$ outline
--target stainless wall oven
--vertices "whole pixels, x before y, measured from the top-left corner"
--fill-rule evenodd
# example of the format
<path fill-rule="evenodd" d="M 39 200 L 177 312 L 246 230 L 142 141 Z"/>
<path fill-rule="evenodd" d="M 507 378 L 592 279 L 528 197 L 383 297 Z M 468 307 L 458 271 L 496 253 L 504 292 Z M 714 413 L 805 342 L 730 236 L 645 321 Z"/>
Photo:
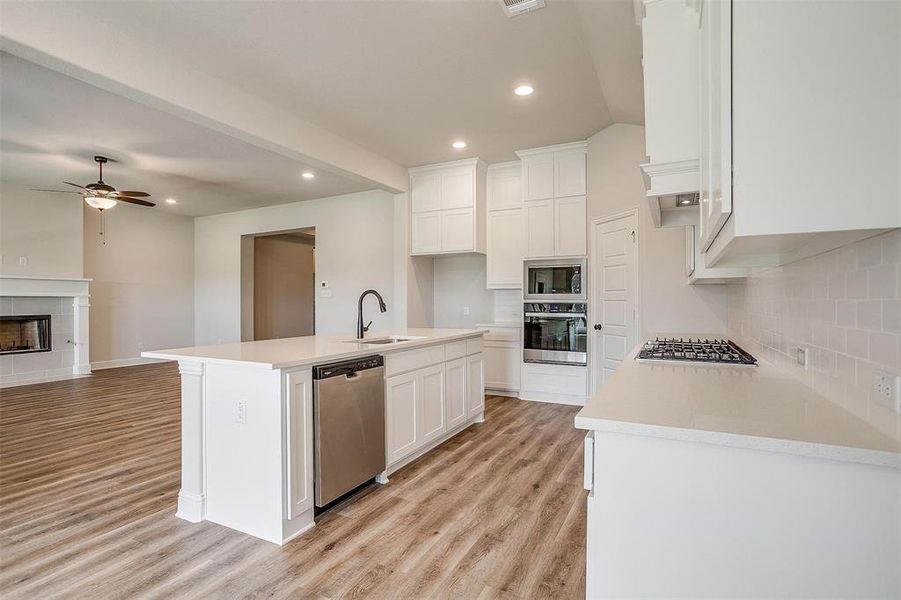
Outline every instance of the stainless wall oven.
<path fill-rule="evenodd" d="M 536 260 L 524 261 L 523 284 L 524 302 L 577 302 L 586 300 L 585 271 L 585 259 L 554 259 L 552 260 Z"/>
<path fill-rule="evenodd" d="M 587 365 L 587 303 L 524 303 L 523 358 L 525 362 L 554 364 L 577 365 Z"/>

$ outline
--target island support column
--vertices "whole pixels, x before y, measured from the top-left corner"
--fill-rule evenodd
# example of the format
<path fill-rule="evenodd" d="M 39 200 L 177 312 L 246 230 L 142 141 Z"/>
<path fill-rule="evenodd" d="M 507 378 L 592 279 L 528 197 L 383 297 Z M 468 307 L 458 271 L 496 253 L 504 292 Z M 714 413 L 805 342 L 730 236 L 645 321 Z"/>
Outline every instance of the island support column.
<path fill-rule="evenodd" d="M 204 364 L 199 362 L 179 361 L 179 372 L 181 377 L 181 486 L 178 497 L 177 517 L 192 522 L 199 522 L 205 519 L 205 490 L 203 458 L 203 426 Z"/>

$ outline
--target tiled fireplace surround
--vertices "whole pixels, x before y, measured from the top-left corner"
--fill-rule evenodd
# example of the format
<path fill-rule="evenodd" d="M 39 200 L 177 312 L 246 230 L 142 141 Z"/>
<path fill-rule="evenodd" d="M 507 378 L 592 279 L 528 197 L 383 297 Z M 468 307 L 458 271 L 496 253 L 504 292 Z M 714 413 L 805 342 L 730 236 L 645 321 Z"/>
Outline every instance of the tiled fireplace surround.
<path fill-rule="evenodd" d="M 22 277 L 1 277 L 0 282 L 0 315 L 51 315 L 51 351 L 47 352 L 0 355 L 0 387 L 4 386 L 52 380 L 90 373 L 88 324 L 88 280 L 72 279 L 49 279 Z"/>
<path fill-rule="evenodd" d="M 901 418 L 871 390 L 873 370 L 880 367 L 896 375 L 901 369 L 901 230 L 896 230 L 798 262 L 758 272 L 746 280 L 728 286 L 728 333 L 750 345 L 748 349 L 791 373 L 806 384 L 888 435 L 901 439 Z M 797 347 L 808 348 L 808 367 L 804 369 L 795 363 Z"/>

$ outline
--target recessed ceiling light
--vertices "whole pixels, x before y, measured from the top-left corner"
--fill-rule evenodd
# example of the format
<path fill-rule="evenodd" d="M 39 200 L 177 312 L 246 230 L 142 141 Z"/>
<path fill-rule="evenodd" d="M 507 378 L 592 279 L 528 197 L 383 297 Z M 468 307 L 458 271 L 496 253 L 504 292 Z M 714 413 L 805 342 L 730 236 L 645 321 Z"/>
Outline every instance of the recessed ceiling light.
<path fill-rule="evenodd" d="M 530 85 L 526 84 L 522 84 L 515 88 L 514 93 L 519 96 L 526 96 L 530 95 L 534 92 L 534 88 Z"/>
<path fill-rule="evenodd" d="M 462 149 L 467 147 L 467 143 L 464 141 L 456 141 L 452 143 L 452 147 L 456 149 Z"/>
<path fill-rule="evenodd" d="M 302 173 L 302 177 L 305 179 L 313 179 L 315 176 L 315 174 L 309 171 L 306 171 Z"/>
<path fill-rule="evenodd" d="M 177 202 L 177 200 L 172 198 L 165 199 L 167 204 L 176 204 Z"/>

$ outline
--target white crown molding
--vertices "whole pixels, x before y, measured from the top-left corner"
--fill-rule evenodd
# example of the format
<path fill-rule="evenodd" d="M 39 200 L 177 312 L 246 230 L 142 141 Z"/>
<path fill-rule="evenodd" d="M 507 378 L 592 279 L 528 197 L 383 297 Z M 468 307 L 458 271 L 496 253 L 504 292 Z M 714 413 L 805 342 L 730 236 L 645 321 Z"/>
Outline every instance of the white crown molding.
<path fill-rule="evenodd" d="M 676 194 L 698 192 L 700 184 L 699 160 L 695 159 L 663 163 L 648 163 L 640 165 L 648 196 L 666 196 Z"/>
<path fill-rule="evenodd" d="M 521 168 L 521 160 L 515 160 L 513 161 L 509 161 L 488 165 L 488 171 L 491 172 L 491 171 L 508 169 L 517 168 Z"/>
<path fill-rule="evenodd" d="M 544 153 L 571 150 L 582 149 L 587 151 L 587 140 L 583 140 L 579 141 L 534 148 L 519 150 L 514 151 L 520 158 Z"/>
<path fill-rule="evenodd" d="M 452 167 L 463 166 L 477 166 L 485 169 L 488 165 L 482 160 L 477 157 L 476 158 L 464 159 L 459 160 L 412 167 L 407 170 L 411 174 Z"/>

